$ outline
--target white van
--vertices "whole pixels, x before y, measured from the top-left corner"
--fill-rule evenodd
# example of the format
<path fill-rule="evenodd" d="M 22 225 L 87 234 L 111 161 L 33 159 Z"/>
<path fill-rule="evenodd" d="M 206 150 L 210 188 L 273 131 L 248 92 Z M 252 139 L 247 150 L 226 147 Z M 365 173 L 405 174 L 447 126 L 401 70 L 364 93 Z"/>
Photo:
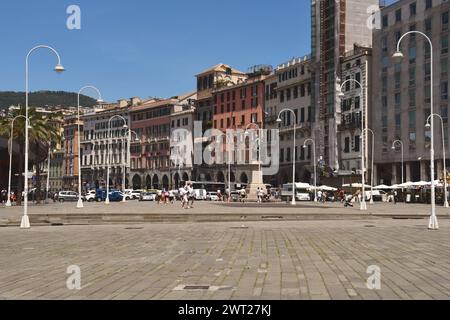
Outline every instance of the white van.
<path fill-rule="evenodd" d="M 309 184 L 303 183 L 295 183 L 295 197 L 297 201 L 311 201 L 311 195 L 310 191 L 311 187 Z M 284 184 L 281 193 L 281 197 L 283 201 L 288 201 L 292 200 L 292 183 L 290 184 Z"/>
<path fill-rule="evenodd" d="M 195 200 L 206 200 L 207 198 L 207 193 L 206 189 L 194 189 L 194 196 Z"/>

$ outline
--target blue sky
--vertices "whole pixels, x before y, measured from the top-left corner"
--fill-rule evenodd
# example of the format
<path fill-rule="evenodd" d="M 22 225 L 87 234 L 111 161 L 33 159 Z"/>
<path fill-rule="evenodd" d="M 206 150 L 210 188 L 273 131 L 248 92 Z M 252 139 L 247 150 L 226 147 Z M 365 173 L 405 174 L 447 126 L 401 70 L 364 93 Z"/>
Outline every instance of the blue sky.
<path fill-rule="evenodd" d="M 195 74 L 219 62 L 226 63 L 243 71 L 255 64 L 279 64 L 295 56 L 301 56 L 310 52 L 310 0 L 229 0 L 225 2 L 214 0 L 129 0 L 125 1 L 113 0 L 66 1 L 62 0 L 16 1 L 0 1 L 0 90 L 24 91 L 25 56 L 29 49 L 38 44 L 48 44 L 55 47 L 61 54 L 63 64 L 68 71 L 60 76 L 51 71 L 56 59 L 47 51 L 36 52 L 31 59 L 30 90 L 56 90 L 77 91 L 81 87 L 88 84 L 97 86 L 102 92 L 105 100 L 114 101 L 121 98 L 157 96 L 168 97 L 196 89 Z M 66 29 L 67 7 L 73 4 L 81 6 L 82 30 L 70 30 Z"/>

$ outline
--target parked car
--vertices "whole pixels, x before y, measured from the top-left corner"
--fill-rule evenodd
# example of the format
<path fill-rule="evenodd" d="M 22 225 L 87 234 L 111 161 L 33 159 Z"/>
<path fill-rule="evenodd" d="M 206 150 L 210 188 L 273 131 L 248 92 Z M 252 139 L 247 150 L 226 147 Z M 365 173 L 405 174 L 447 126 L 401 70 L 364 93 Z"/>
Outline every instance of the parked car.
<path fill-rule="evenodd" d="M 132 200 L 135 200 L 140 199 L 141 193 L 145 191 L 143 190 L 131 190 L 129 194 L 130 195 Z"/>
<path fill-rule="evenodd" d="M 78 201 L 79 197 L 77 192 L 69 191 L 60 191 L 58 194 L 58 201 L 61 202 L 74 202 Z M 82 197 L 82 200 L 85 201 L 85 199 L 86 198 Z"/>
<path fill-rule="evenodd" d="M 232 191 L 230 195 L 232 203 L 233 202 L 239 202 L 241 197 L 240 192 L 238 191 Z"/>
<path fill-rule="evenodd" d="M 194 196 L 195 200 L 206 200 L 207 198 L 207 193 L 205 189 L 194 189 Z"/>
<path fill-rule="evenodd" d="M 218 201 L 219 199 L 217 192 L 208 192 L 206 197 L 208 198 L 205 200 L 212 201 Z"/>
<path fill-rule="evenodd" d="M 148 192 L 142 192 L 140 196 L 139 201 L 155 201 L 156 199 L 156 193 Z"/>
<path fill-rule="evenodd" d="M 96 199 L 96 191 L 94 190 L 90 190 L 90 192 L 89 190 L 85 196 L 85 200 L 89 202 L 94 202 Z"/>
<path fill-rule="evenodd" d="M 387 193 L 385 191 L 381 190 L 373 190 L 373 200 L 376 201 L 381 201 L 386 202 L 388 197 Z M 371 195 L 371 191 L 369 190 L 368 192 L 366 189 L 366 201 L 370 201 Z"/>
<path fill-rule="evenodd" d="M 112 202 L 118 202 L 123 200 L 123 194 L 119 191 L 114 189 L 109 191 L 109 200 Z M 99 189 L 97 190 L 96 191 L 96 200 L 97 202 L 106 201 L 106 190 L 104 189 Z"/>

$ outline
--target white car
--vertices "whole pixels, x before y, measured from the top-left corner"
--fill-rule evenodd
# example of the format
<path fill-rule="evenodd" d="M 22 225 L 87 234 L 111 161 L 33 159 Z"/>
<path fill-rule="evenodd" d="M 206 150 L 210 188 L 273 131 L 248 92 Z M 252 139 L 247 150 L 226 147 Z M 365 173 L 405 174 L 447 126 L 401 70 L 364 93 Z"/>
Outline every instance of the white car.
<path fill-rule="evenodd" d="M 132 200 L 134 199 L 132 195 L 125 193 L 125 194 L 121 192 L 118 193 L 126 200 L 124 201 Z"/>
<path fill-rule="evenodd" d="M 209 192 L 207 195 L 207 200 L 212 201 L 218 201 L 219 199 L 217 192 Z"/>
<path fill-rule="evenodd" d="M 90 202 L 94 202 L 96 199 L 96 192 L 95 190 L 91 190 L 87 192 L 85 196 L 86 201 Z"/>
<path fill-rule="evenodd" d="M 140 196 L 139 201 L 155 201 L 156 199 L 156 194 L 151 192 L 142 192 Z"/>
<path fill-rule="evenodd" d="M 132 190 L 128 193 L 132 200 L 140 199 L 141 195 L 143 192 L 143 190 Z"/>

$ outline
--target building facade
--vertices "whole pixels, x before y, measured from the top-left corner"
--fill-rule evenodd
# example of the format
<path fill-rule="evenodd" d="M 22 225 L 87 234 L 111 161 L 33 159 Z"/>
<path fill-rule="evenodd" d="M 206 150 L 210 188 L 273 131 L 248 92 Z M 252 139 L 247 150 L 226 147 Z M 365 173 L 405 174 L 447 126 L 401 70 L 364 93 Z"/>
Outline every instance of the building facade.
<path fill-rule="evenodd" d="M 122 100 L 115 104 L 104 106 L 102 110 L 85 113 L 82 118 L 84 125 L 83 130 L 81 154 L 82 166 L 82 184 L 83 190 L 106 187 L 107 181 L 107 171 L 108 165 L 110 170 L 109 183 L 111 188 L 122 188 L 123 172 L 129 167 L 128 129 L 130 125 L 129 112 L 129 102 Z"/>
<path fill-rule="evenodd" d="M 310 182 L 313 172 L 311 168 L 313 164 L 312 149 L 312 145 L 308 143 L 307 148 L 301 148 L 306 139 L 311 138 L 312 131 L 314 126 L 314 111 L 311 101 L 311 75 L 310 68 L 311 60 L 309 56 L 305 56 L 301 58 L 295 58 L 278 66 L 273 74 L 265 80 L 265 110 L 266 114 L 265 129 L 280 129 L 279 146 L 279 174 L 268 177 L 265 177 L 265 182 L 277 187 L 283 184 L 292 182 L 292 171 L 295 151 L 296 173 L 296 182 Z M 296 127 L 296 144 L 294 147 L 294 123 Z M 282 122 L 278 124 L 277 120 L 279 116 Z M 292 111 L 286 111 L 280 114 L 281 111 L 287 109 Z"/>
<path fill-rule="evenodd" d="M 332 171 L 340 171 L 339 167 L 338 128 L 341 118 L 339 112 L 339 103 L 336 90 L 338 79 L 342 79 L 340 67 L 341 57 L 345 56 L 346 52 L 352 51 L 355 44 L 369 48 L 372 44 L 372 29 L 368 27 L 368 21 L 372 19 L 372 11 L 368 8 L 378 8 L 379 0 L 312 0 L 312 33 L 311 37 L 312 47 L 312 76 L 313 80 L 312 95 L 312 105 L 315 109 L 316 124 L 314 135 L 325 164 Z"/>
<path fill-rule="evenodd" d="M 400 140 L 403 144 L 403 153 L 405 162 L 403 175 L 405 181 L 430 181 L 430 153 L 431 131 L 424 126 L 431 111 L 431 87 L 433 82 L 434 112 L 442 117 L 444 124 L 444 140 L 448 147 L 448 111 L 449 17 L 450 5 L 447 1 L 437 0 L 427 0 L 421 1 L 403 0 L 381 9 L 381 29 L 374 31 L 374 43 L 380 44 L 373 47 L 373 69 L 378 71 L 372 74 L 373 93 L 372 126 L 375 132 L 376 146 L 375 158 L 376 166 L 376 182 L 387 184 L 401 183 L 402 173 L 402 150 L 400 143 L 395 144 L 395 150 L 392 149 L 393 141 Z M 443 162 L 441 120 L 435 116 L 435 177 L 443 179 Z M 393 60 L 392 55 L 396 51 L 397 43 L 401 36 L 411 30 L 418 30 L 429 36 L 433 44 L 434 66 L 431 65 L 431 53 L 428 42 L 423 36 L 416 34 L 407 35 L 402 41 L 401 47 L 404 57 L 401 62 Z M 434 69 L 434 76 L 431 80 L 431 67 Z"/>

